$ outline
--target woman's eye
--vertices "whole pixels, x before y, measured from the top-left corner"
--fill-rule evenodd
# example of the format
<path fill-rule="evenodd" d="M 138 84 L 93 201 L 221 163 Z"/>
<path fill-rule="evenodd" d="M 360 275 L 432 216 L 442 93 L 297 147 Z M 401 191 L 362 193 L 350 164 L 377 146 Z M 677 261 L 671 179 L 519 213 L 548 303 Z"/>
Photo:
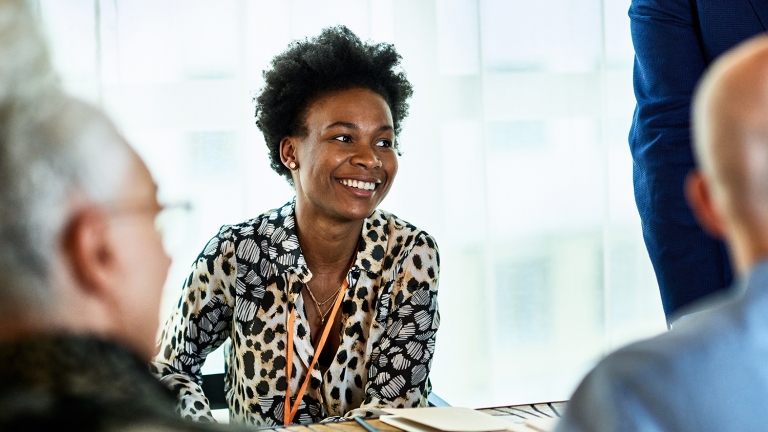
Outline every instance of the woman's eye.
<path fill-rule="evenodd" d="M 352 142 L 352 140 L 350 136 L 348 135 L 341 135 L 343 136 L 338 136 L 333 139 L 338 140 L 347 143 Z"/>
<path fill-rule="evenodd" d="M 383 139 L 377 142 L 377 146 L 384 147 L 392 147 L 392 141 L 385 139 Z"/>

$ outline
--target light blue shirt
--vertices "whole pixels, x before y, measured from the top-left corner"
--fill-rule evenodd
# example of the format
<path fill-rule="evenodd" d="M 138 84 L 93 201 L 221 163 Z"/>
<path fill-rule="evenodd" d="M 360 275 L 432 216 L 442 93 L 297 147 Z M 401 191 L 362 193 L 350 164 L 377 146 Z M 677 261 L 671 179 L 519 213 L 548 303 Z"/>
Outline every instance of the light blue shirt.
<path fill-rule="evenodd" d="M 712 308 L 686 317 L 670 331 L 657 337 L 630 345 L 608 356 L 587 376 L 577 389 L 558 428 L 558 432 L 581 431 L 587 432 L 616 431 L 739 431 L 768 431 L 768 260 L 754 267 L 746 279 L 737 284 L 733 296 Z"/>

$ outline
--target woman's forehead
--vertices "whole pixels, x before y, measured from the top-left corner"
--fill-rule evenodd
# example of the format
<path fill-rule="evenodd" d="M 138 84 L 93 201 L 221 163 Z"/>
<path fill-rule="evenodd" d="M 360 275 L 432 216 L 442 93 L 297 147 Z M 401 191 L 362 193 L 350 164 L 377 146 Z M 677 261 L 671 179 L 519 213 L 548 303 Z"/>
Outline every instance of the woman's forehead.
<path fill-rule="evenodd" d="M 340 125 L 349 124 L 361 127 L 364 125 L 379 128 L 383 126 L 392 126 L 392 117 L 390 109 L 387 103 L 379 94 L 368 89 L 360 88 L 354 88 L 325 93 L 314 100 L 308 107 L 306 120 L 307 126 L 325 128 L 331 125 Z"/>

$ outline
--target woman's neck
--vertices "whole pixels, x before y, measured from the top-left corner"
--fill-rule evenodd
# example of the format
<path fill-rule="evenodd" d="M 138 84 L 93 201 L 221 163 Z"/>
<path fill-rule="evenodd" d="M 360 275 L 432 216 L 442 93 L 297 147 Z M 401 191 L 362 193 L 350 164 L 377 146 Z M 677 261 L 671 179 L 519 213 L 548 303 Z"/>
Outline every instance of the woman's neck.
<path fill-rule="evenodd" d="M 343 221 L 322 216 L 307 210 L 297 203 L 295 210 L 297 233 L 304 257 L 310 269 L 315 275 L 322 274 L 326 275 L 346 273 L 358 246 L 364 220 Z"/>

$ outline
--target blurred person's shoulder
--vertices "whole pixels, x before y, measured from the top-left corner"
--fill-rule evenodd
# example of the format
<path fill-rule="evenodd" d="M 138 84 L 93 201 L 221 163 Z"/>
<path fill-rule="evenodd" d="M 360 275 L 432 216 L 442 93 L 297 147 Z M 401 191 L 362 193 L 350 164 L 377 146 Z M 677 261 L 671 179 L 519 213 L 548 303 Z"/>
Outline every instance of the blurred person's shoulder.
<path fill-rule="evenodd" d="M 709 303 L 707 309 L 700 309 L 675 323 L 671 330 L 652 338 L 633 343 L 609 355 L 598 367 L 617 377 L 635 377 L 646 382 L 678 380 L 682 385 L 692 389 L 718 377 L 705 374 L 705 371 L 719 369 L 729 363 L 734 364 L 739 363 L 755 349 L 754 340 L 754 331 L 759 329 L 751 328 L 747 321 L 751 307 L 743 297 L 720 297 L 718 303 Z"/>
<path fill-rule="evenodd" d="M 601 361 L 586 377 L 574 394 L 567 410 L 573 410 L 564 423 L 564 427 L 572 422 L 584 424 L 587 411 L 601 419 L 597 424 L 626 425 L 632 431 L 631 424 L 641 429 L 652 424 L 658 430 L 728 430 L 739 425 L 749 428 L 752 421 L 749 413 L 768 400 L 768 343 L 762 335 L 768 332 L 764 319 L 755 322 L 756 306 L 742 296 L 729 296 L 705 310 L 700 310 L 677 323 L 672 330 L 658 336 L 631 344 L 614 352 Z M 595 430 L 615 430 L 611 426 Z"/>
<path fill-rule="evenodd" d="M 97 430 L 101 431 L 134 430 L 152 431 L 157 430 L 223 430 L 219 425 L 196 423 L 182 419 L 175 411 L 175 397 L 149 373 L 145 364 L 133 352 L 119 344 L 88 335 L 58 334 L 0 342 L 0 381 L 0 430 Z"/>

